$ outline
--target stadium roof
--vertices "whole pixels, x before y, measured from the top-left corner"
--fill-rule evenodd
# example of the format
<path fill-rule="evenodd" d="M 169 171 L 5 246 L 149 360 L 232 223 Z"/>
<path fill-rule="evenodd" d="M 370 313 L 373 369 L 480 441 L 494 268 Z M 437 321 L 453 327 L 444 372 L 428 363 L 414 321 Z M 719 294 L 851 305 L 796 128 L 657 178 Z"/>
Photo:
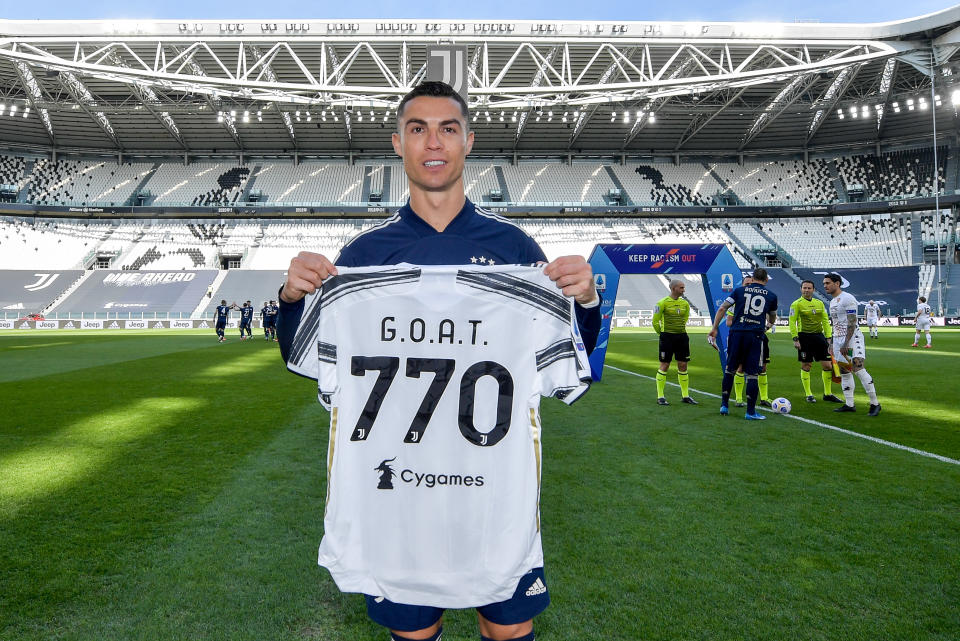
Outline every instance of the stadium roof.
<path fill-rule="evenodd" d="M 389 139 L 399 98 L 427 74 L 428 46 L 464 46 L 477 154 L 730 154 L 884 144 L 930 136 L 930 61 L 935 59 L 938 128 L 956 131 L 955 77 L 960 76 L 960 6 L 914 19 L 876 24 L 659 22 L 449 21 L 202 21 L 198 22 L 0 21 L 0 144 L 8 149 L 204 155 L 214 153 L 329 155 L 391 153 Z"/>

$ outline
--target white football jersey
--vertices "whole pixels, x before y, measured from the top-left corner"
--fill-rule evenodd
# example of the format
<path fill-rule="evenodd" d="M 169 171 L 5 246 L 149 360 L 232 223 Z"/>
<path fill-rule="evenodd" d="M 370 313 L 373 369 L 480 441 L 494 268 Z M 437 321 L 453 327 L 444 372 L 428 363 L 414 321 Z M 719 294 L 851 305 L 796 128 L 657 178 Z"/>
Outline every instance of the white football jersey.
<path fill-rule="evenodd" d="M 880 308 L 875 302 L 873 305 L 867 304 L 864 309 L 865 309 L 865 317 L 867 321 L 877 321 L 880 313 Z"/>
<path fill-rule="evenodd" d="M 293 372 L 318 379 L 319 399 L 330 412 L 326 511 L 319 559 L 342 591 L 381 596 L 398 603 L 451 608 L 475 607 L 509 599 L 522 575 L 543 564 L 539 517 L 541 455 L 540 396 L 554 396 L 570 404 L 589 389 L 590 375 L 586 352 L 578 333 L 572 299 L 565 297 L 539 267 L 515 266 L 401 266 L 344 268 L 307 299 L 288 365 Z"/>
<path fill-rule="evenodd" d="M 932 312 L 931 307 L 926 303 L 918 303 L 916 313 L 916 321 L 924 323 L 929 322 Z"/>
<path fill-rule="evenodd" d="M 829 309 L 833 331 L 833 339 L 835 343 L 841 343 L 846 340 L 848 323 L 847 318 L 847 314 L 858 315 L 858 301 L 849 292 L 841 292 L 839 296 L 831 299 Z M 854 337 L 860 333 L 859 327 L 854 327 Z"/>

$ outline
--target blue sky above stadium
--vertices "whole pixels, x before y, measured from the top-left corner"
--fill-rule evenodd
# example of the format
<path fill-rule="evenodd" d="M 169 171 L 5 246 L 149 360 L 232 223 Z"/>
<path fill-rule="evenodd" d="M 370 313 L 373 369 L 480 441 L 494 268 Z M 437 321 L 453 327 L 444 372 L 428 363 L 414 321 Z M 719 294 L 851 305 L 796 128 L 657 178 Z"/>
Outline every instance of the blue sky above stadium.
<path fill-rule="evenodd" d="M 2 17 L 10 19 L 276 19 L 389 19 L 494 19 L 629 20 L 706 20 L 729 21 L 767 20 L 771 21 L 878 22 L 905 19 L 942 10 L 955 3 L 942 0 L 875 0 L 869 3 L 831 0 L 784 1 L 734 0 L 719 3 L 714 0 L 689 0 L 685 2 L 648 3 L 619 0 L 599 3 L 565 0 L 488 0 L 468 5 L 456 2 L 440 3 L 417 0 L 400 3 L 390 0 L 368 0 L 352 3 L 283 3 L 248 0 L 166 0 L 101 0 L 95 3 L 82 3 L 75 0 L 50 0 L 42 3 L 6 2 Z"/>

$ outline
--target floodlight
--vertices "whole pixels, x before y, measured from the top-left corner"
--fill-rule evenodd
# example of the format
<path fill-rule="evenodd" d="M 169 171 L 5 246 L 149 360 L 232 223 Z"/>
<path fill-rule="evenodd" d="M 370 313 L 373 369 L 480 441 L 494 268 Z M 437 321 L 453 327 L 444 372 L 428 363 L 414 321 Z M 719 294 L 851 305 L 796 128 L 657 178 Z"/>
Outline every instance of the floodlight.
<path fill-rule="evenodd" d="M 960 104 L 960 90 L 954 90 L 951 95 L 951 100 L 954 105 L 956 105 Z"/>
<path fill-rule="evenodd" d="M 651 112 L 649 116 L 649 121 L 651 124 L 656 122 L 656 118 L 654 113 Z"/>
<path fill-rule="evenodd" d="M 17 104 L 12 104 L 9 112 L 11 117 L 15 114 L 18 108 Z"/>

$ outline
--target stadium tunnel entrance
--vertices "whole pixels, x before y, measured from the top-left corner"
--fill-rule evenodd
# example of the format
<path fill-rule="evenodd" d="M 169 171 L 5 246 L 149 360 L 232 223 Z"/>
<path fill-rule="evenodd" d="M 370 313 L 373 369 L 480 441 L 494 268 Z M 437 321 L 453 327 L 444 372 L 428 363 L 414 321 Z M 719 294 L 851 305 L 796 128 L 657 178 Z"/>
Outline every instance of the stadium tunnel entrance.
<path fill-rule="evenodd" d="M 594 380 L 601 380 L 604 363 L 622 277 L 633 275 L 653 275 L 670 278 L 688 275 L 700 275 L 707 309 L 701 311 L 707 312 L 712 322 L 717 310 L 731 291 L 742 283 L 742 273 L 729 249 L 724 244 L 684 245 L 637 244 L 598 244 L 593 249 L 589 261 L 593 270 L 596 285 L 602 296 L 602 324 L 596 347 L 590 356 L 591 371 Z M 717 339 L 718 353 L 721 369 L 725 369 L 727 333 L 726 324 L 721 322 Z"/>

